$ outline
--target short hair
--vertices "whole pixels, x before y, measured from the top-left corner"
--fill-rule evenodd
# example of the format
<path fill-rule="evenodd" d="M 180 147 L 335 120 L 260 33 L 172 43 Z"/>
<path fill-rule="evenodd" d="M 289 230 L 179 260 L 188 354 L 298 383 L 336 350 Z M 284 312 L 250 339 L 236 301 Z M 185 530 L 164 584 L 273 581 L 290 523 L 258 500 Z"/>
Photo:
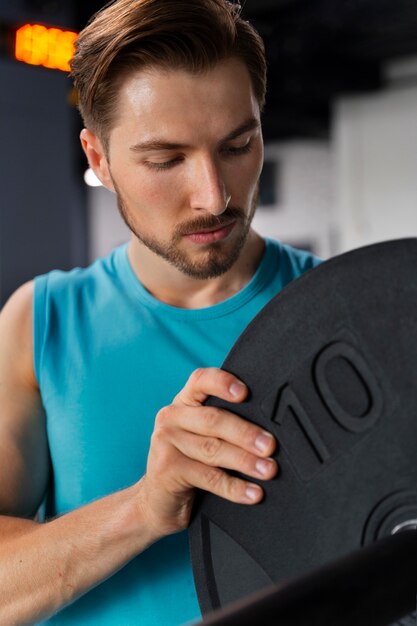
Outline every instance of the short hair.
<path fill-rule="evenodd" d="M 240 17 L 240 5 L 224 0 L 116 0 L 97 12 L 81 32 L 76 42 L 76 50 L 71 62 L 71 76 L 78 93 L 79 109 L 86 127 L 96 133 L 106 146 L 116 113 L 119 89 L 122 81 L 130 72 L 147 67 L 161 67 L 165 69 L 179 69 L 201 74 L 222 61 L 235 56 L 244 63 L 249 73 L 254 93 L 261 110 L 264 106 L 266 87 L 266 64 L 264 44 L 260 36 L 250 23 Z"/>

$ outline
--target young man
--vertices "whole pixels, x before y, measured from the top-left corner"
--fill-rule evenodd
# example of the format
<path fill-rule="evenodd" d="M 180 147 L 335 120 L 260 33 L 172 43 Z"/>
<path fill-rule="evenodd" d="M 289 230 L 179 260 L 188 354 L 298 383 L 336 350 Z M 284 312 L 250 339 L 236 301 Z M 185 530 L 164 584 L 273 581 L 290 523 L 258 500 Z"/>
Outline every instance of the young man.
<path fill-rule="evenodd" d="M 277 473 L 274 437 L 232 413 L 203 406 L 210 394 L 238 404 L 248 395 L 246 383 L 219 369 L 232 344 L 258 311 L 286 284 L 316 263 L 310 255 L 262 238 L 251 229 L 263 157 L 260 116 L 265 94 L 265 62 L 262 42 L 251 26 L 240 18 L 238 7 L 223 0 L 118 0 L 98 14 L 80 35 L 72 70 L 85 126 L 80 138 L 90 164 L 105 186 L 116 193 L 120 212 L 133 233 L 131 242 L 86 269 L 51 273 L 19 288 L 0 316 L 0 580 L 0 623 L 4 626 L 36 623 L 113 626 L 177 625 L 199 616 L 189 557 L 186 532 L 196 487 L 244 505 L 256 505 L 262 498 L 262 489 L 250 479 L 271 480 Z M 34 521 L 37 509 L 45 501 L 45 521 Z M 243 472 L 247 480 L 231 477 L 227 469 Z"/>

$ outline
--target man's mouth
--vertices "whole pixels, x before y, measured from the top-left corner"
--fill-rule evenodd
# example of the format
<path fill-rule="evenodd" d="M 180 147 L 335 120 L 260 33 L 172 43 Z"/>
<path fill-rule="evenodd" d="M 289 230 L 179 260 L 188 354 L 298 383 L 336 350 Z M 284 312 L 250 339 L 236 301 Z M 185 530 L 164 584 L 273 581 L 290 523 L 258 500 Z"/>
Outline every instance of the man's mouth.
<path fill-rule="evenodd" d="M 232 231 L 235 225 L 237 220 L 235 218 L 234 220 L 218 227 L 211 228 L 198 230 L 192 233 L 184 235 L 187 239 L 197 244 L 208 244 L 219 241 L 224 240 Z"/>

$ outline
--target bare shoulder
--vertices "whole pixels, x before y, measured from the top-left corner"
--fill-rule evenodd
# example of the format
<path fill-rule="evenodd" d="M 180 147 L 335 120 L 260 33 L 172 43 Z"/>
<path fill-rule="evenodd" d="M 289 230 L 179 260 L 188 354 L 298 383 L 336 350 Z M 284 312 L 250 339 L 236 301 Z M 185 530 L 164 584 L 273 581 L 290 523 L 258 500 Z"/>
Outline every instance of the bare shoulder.
<path fill-rule="evenodd" d="M 32 306 L 34 285 L 34 281 L 29 281 L 18 288 L 10 297 L 1 311 L 0 316 L 0 324 L 13 324 L 25 322 L 26 324 L 31 323 L 32 313 Z"/>
<path fill-rule="evenodd" d="M 33 283 L 29 282 L 20 287 L 10 298 L 0 313 L 0 513 L 29 517 L 35 514 L 45 492 L 49 473 L 49 461 L 45 416 L 34 371 L 33 358 L 32 317 Z"/>
<path fill-rule="evenodd" d="M 3 376 L 8 375 L 21 377 L 21 382 L 36 387 L 36 381 L 34 373 L 33 360 L 33 317 L 32 308 L 34 284 L 30 281 L 18 288 L 5 304 L 0 314 L 0 383 Z"/>

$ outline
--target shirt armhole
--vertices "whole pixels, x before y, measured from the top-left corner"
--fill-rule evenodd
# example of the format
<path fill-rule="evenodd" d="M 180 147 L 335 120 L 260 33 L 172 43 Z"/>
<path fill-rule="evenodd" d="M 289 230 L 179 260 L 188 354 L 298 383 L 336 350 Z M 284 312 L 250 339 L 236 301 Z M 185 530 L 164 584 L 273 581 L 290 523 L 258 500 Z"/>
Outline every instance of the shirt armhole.
<path fill-rule="evenodd" d="M 42 353 L 43 355 L 44 340 L 46 324 L 46 308 L 47 286 L 47 275 L 43 275 L 35 278 L 34 281 L 33 304 L 33 347 L 34 369 L 35 376 L 39 387 L 41 387 Z"/>

